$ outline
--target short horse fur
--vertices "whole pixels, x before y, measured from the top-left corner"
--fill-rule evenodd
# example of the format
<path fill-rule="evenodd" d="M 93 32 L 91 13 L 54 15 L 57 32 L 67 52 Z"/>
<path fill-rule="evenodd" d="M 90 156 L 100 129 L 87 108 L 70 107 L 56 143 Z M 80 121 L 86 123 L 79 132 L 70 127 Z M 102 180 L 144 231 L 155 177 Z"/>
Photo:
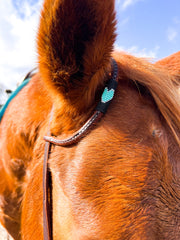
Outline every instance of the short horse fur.
<path fill-rule="evenodd" d="M 49 160 L 50 169 L 52 173 L 53 199 L 53 240 L 180 240 L 180 96 L 179 92 L 180 76 L 180 52 L 153 64 L 141 59 L 113 50 L 115 38 L 116 21 L 113 0 L 45 0 L 41 14 L 40 23 L 37 38 L 39 71 L 9 105 L 0 124 L 0 221 L 15 240 L 43 240 L 42 209 L 43 196 L 42 191 L 42 173 L 45 142 L 43 138 L 47 133 L 50 126 L 51 135 L 61 139 L 66 138 L 81 128 L 93 112 L 100 98 L 111 71 L 111 56 L 115 59 L 118 65 L 118 88 L 106 114 L 87 136 L 78 143 L 72 146 L 66 147 L 53 146 Z M 54 108 L 52 121 L 49 127 L 50 114 L 52 107 Z"/>

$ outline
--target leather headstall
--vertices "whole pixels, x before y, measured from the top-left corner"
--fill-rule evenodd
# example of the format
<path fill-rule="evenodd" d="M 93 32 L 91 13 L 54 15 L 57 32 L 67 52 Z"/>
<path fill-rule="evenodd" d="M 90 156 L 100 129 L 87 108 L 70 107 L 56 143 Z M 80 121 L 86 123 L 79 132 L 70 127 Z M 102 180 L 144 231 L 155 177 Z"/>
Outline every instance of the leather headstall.
<path fill-rule="evenodd" d="M 53 145 L 64 146 L 69 146 L 78 143 L 82 138 L 86 136 L 89 132 L 96 124 L 102 117 L 106 112 L 113 97 L 118 84 L 118 67 L 116 62 L 112 57 L 112 70 L 111 77 L 108 81 L 101 97 L 101 101 L 98 104 L 93 114 L 85 124 L 76 132 L 72 136 L 68 138 L 60 141 L 57 137 L 51 136 L 50 129 L 50 123 L 49 128 L 47 136 L 44 136 L 44 140 L 46 141 L 45 145 L 45 149 L 43 167 L 43 228 L 44 240 L 53 240 L 53 235 L 52 212 L 52 186 L 51 173 L 48 160 L 50 156 L 51 146 Z M 53 115 L 53 110 L 52 110 L 50 120 L 51 123 Z"/>

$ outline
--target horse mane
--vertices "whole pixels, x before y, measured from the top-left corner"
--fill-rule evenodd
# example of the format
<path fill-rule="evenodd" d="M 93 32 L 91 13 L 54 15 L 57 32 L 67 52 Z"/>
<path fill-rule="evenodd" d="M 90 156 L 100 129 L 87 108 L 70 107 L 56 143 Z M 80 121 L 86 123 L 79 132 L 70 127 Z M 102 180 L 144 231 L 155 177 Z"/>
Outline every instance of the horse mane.
<path fill-rule="evenodd" d="M 180 78 L 179 74 L 177 79 L 177 74 L 173 75 L 171 73 L 176 71 L 176 74 L 179 69 L 177 66 L 180 66 L 180 57 L 178 62 L 173 69 L 173 62 L 168 61 L 169 64 L 167 68 L 165 67 L 166 61 L 157 64 L 153 64 L 149 62 L 144 59 L 138 58 L 122 53 L 117 53 L 117 51 L 114 55 L 117 60 L 119 64 L 120 71 L 122 71 L 124 75 L 133 81 L 140 84 L 144 86 L 148 89 L 154 100 L 159 110 L 166 121 L 168 125 L 172 131 L 179 145 L 180 145 L 180 138 L 179 134 L 180 124 L 180 97 L 179 90 L 177 84 Z M 168 60 L 173 59 L 174 61 L 174 57 L 172 57 Z M 176 60 L 177 62 L 177 55 Z"/>

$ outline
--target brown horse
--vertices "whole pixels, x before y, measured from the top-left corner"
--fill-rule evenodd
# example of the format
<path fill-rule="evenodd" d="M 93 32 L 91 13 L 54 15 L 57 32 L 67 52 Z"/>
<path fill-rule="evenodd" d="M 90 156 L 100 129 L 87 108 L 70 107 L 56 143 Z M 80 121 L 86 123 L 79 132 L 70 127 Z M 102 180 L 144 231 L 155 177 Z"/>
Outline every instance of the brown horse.
<path fill-rule="evenodd" d="M 42 186 L 43 178 L 44 138 L 50 127 L 50 134 L 57 139 L 64 139 L 70 136 L 80 129 L 93 113 L 104 89 L 107 81 L 113 73 L 111 62 L 112 57 L 116 60 L 118 67 L 118 87 L 106 113 L 93 127 L 89 133 L 77 142 L 67 147 L 52 145 L 51 151 L 48 162 L 52 177 L 52 214 L 53 240 L 180 240 L 180 101 L 179 88 L 180 74 L 180 52 L 155 64 L 121 53 L 113 52 L 113 46 L 115 39 L 115 23 L 114 0 L 45 0 L 41 16 L 37 40 L 39 61 L 39 71 L 12 101 L 8 107 L 2 119 L 0 127 L 0 220 L 2 224 L 15 239 L 32 240 L 43 240 L 43 193 Z"/>

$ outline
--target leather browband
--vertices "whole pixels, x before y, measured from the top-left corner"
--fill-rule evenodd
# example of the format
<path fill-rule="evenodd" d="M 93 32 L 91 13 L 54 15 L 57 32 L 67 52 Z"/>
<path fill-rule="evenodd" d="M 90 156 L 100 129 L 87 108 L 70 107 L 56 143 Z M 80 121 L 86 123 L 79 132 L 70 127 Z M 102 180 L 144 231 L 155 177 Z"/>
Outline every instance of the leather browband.
<path fill-rule="evenodd" d="M 94 113 L 89 120 L 85 123 L 81 129 L 77 131 L 74 135 L 69 138 L 62 140 L 60 140 L 55 137 L 48 136 L 44 136 L 44 140 L 47 142 L 49 142 L 55 145 L 62 146 L 69 146 L 76 143 L 82 138 L 86 135 L 93 126 L 94 125 L 102 118 L 103 113 L 102 113 L 99 111 L 95 111 Z"/>
<path fill-rule="evenodd" d="M 63 140 L 58 139 L 57 137 L 51 136 L 50 131 L 50 124 L 49 125 L 48 136 L 44 136 L 44 140 L 46 141 L 45 146 L 44 160 L 43 167 L 43 228 L 44 240 L 52 240 L 53 238 L 52 231 L 53 233 L 52 224 L 52 213 L 53 215 L 52 206 L 52 188 L 51 173 L 50 169 L 48 165 L 48 161 L 51 149 L 52 144 L 65 147 L 65 146 L 69 146 L 77 143 L 84 137 L 85 137 L 93 127 L 102 117 L 106 112 L 114 96 L 115 91 L 117 87 L 118 82 L 117 77 L 118 79 L 118 67 L 116 61 L 112 58 L 112 78 L 108 81 L 104 91 L 102 95 L 101 100 L 97 106 L 95 111 L 88 121 L 84 124 L 82 128 L 76 132 L 73 136 Z M 51 123 L 53 115 L 53 110 L 52 110 L 50 119 L 50 123 Z"/>

